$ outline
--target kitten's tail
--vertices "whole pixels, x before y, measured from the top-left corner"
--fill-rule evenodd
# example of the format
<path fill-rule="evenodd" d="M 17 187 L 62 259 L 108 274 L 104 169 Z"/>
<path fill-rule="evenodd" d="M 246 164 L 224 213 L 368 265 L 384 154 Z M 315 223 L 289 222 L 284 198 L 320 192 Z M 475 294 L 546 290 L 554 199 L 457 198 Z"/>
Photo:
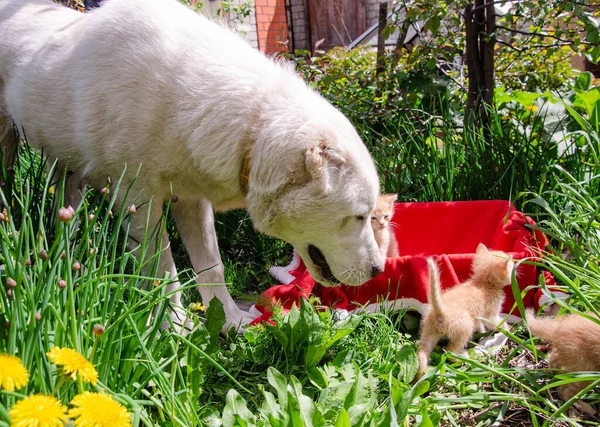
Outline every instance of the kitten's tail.
<path fill-rule="evenodd" d="M 443 316 L 444 307 L 441 296 L 441 289 L 439 268 L 437 262 L 432 258 L 434 257 L 429 257 L 427 260 L 430 282 L 430 288 L 428 300 L 431 305 L 433 311 L 439 316 Z"/>
<path fill-rule="evenodd" d="M 549 318 L 540 318 L 536 317 L 532 309 L 528 309 L 526 312 L 527 323 L 533 335 L 548 341 L 550 341 L 555 337 L 558 330 L 559 326 L 558 322 L 553 319 Z"/>

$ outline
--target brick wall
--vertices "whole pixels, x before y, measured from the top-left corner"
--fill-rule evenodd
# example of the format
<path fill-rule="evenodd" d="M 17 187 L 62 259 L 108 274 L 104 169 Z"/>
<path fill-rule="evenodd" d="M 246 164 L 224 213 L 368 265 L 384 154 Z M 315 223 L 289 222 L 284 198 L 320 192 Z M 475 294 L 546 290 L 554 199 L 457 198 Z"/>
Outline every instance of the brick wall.
<path fill-rule="evenodd" d="M 251 9 L 250 15 L 241 19 L 242 20 L 237 19 L 233 16 L 228 17 L 234 22 L 235 26 L 238 31 L 249 43 L 253 47 L 258 48 L 257 17 L 255 11 L 255 0 L 232 0 L 231 4 L 236 4 L 241 5 L 246 3 L 250 3 Z"/>
<path fill-rule="evenodd" d="M 256 12 L 256 20 L 258 39 L 258 48 L 262 51 L 268 54 L 275 53 L 281 51 L 287 50 L 287 46 L 280 43 L 288 40 L 287 19 L 285 5 L 285 0 L 255 0 Z"/>
<path fill-rule="evenodd" d="M 368 28 L 375 24 L 377 24 L 379 19 L 379 8 L 380 0 L 365 0 L 366 10 L 366 28 Z M 388 13 L 392 11 L 392 1 L 388 1 Z"/>
<path fill-rule="evenodd" d="M 292 29 L 293 49 L 299 49 L 312 50 L 310 35 L 307 0 L 290 0 L 291 9 Z"/>

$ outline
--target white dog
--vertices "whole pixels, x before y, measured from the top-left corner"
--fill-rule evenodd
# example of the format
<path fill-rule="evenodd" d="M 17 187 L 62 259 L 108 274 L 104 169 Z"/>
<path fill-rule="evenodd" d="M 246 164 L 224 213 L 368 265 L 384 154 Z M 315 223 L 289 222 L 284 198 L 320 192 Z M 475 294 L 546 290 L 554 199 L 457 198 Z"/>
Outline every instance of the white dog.
<path fill-rule="evenodd" d="M 298 250 L 313 277 L 325 286 L 358 285 L 383 271 L 383 263 L 369 221 L 380 187 L 373 160 L 349 121 L 284 65 L 274 63 L 224 27 L 201 17 L 175 0 L 109 0 L 100 8 L 85 15 L 44 0 L 1 0 L 0 5 L 0 138 L 13 145 L 12 122 L 24 132 L 29 142 L 73 173 L 68 180 L 68 202 L 76 206 L 84 182 L 100 189 L 110 180 L 117 181 L 127 164 L 126 181 L 131 181 L 141 163 L 142 167 L 130 194 L 142 196 L 138 204 L 152 200 L 150 222 L 158 223 L 163 203 L 172 192 L 180 197 L 171 210 L 194 269 L 199 272 L 198 284 L 217 284 L 197 287 L 205 305 L 215 296 L 224 303 L 228 325 L 237 327 L 251 320 L 249 314 L 239 310 L 226 289 L 213 221 L 213 210 L 246 206 L 257 230 L 289 242 Z M 131 236 L 139 242 L 144 236 L 147 214 L 139 211 L 132 217 Z M 159 267 L 176 279 L 177 272 L 167 244 Z M 117 202 L 132 203 L 124 198 L 125 183 Z M 179 293 L 171 301 L 180 306 Z M 174 281 L 171 291 L 180 285 Z"/>

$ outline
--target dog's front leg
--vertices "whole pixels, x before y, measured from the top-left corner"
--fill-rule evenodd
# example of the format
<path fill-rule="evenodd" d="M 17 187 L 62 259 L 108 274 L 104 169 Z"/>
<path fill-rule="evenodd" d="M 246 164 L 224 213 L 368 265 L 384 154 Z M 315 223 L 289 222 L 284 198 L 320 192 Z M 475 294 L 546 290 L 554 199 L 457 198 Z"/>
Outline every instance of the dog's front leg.
<path fill-rule="evenodd" d="M 172 206 L 172 213 L 175 219 L 178 230 L 189 255 L 193 268 L 198 274 L 197 283 L 201 286 L 197 287 L 204 305 L 208 305 L 215 296 L 223 304 L 226 317 L 225 331 L 230 328 L 239 328 L 253 320 L 253 316 L 246 312 L 240 310 L 229 293 L 224 281 L 224 269 L 220 257 L 214 223 L 214 216 L 211 204 L 206 199 L 181 199 Z M 219 284 L 209 287 L 205 284 Z"/>
<path fill-rule="evenodd" d="M 138 247 L 134 254 L 139 259 L 139 245 L 146 239 L 147 243 L 146 252 L 148 257 L 152 256 L 156 250 L 157 236 L 159 236 L 162 251 L 158 261 L 157 276 L 163 277 L 166 272 L 171 280 L 164 291 L 168 294 L 172 294 L 170 298 L 171 306 L 169 312 L 171 319 L 177 330 L 185 334 L 186 328 L 191 331 L 192 323 L 181 303 L 181 291 L 178 291 L 181 285 L 177 277 L 177 272 L 170 248 L 170 244 L 168 235 L 162 224 L 162 205 L 161 201 L 156 199 L 151 202 L 142 200 L 138 200 L 141 206 L 135 215 L 130 215 L 130 220 L 129 245 L 134 248 Z M 167 319 L 161 326 L 164 328 L 170 327 Z M 143 269 L 144 274 L 146 274 L 150 264 Z M 148 216 L 146 209 L 151 209 Z"/>

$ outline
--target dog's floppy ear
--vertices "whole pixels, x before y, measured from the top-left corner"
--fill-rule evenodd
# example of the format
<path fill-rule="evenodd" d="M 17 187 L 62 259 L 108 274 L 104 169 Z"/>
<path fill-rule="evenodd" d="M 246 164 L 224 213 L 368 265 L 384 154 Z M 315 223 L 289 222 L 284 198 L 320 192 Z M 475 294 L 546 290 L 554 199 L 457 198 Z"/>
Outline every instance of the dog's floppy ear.
<path fill-rule="evenodd" d="M 335 187 L 339 180 L 341 168 L 346 162 L 344 155 L 332 144 L 328 143 L 327 139 L 323 138 L 312 145 L 305 151 L 305 166 L 311 180 L 317 180 L 321 182 L 323 190 L 325 194 L 329 193 Z"/>

